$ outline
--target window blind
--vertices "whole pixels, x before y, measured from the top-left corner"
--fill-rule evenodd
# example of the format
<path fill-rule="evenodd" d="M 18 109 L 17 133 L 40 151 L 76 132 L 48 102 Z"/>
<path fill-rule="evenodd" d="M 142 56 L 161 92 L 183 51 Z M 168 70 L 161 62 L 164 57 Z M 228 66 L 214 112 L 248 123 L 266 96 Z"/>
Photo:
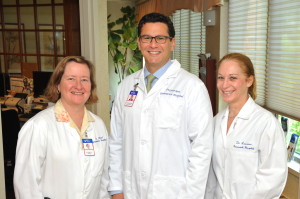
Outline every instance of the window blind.
<path fill-rule="evenodd" d="M 261 105 L 264 105 L 265 101 L 265 79 L 266 71 L 265 73 L 266 61 L 267 39 L 267 0 L 265 1 L 250 0 L 246 1 L 234 0 L 229 0 L 229 18 L 228 46 L 228 53 L 237 52 L 242 53 L 248 56 L 252 60 L 255 70 L 256 75 L 257 91 L 257 97 L 256 102 Z"/>
<path fill-rule="evenodd" d="M 199 74 L 199 59 L 198 54 L 205 52 L 205 27 L 203 23 L 203 13 L 194 12 L 189 10 L 178 10 L 173 14 L 172 18 L 174 26 L 176 33 L 176 44 L 175 49 L 173 53 L 173 58 L 178 60 L 181 64 L 184 69 L 198 76 Z"/>
<path fill-rule="evenodd" d="M 300 2 L 297 0 L 250 0 L 247 1 L 229 0 L 229 25 L 228 52 L 240 52 L 245 54 L 250 57 L 255 67 L 257 82 L 257 91 L 258 97 L 256 102 L 261 105 L 276 112 L 298 119 L 300 119 L 300 27 L 299 14 Z"/>
<path fill-rule="evenodd" d="M 269 24 L 267 64 L 266 103 L 266 107 L 279 112 L 300 119 L 300 13 L 299 15 L 300 4 L 300 0 L 271 0 L 269 3 Z"/>

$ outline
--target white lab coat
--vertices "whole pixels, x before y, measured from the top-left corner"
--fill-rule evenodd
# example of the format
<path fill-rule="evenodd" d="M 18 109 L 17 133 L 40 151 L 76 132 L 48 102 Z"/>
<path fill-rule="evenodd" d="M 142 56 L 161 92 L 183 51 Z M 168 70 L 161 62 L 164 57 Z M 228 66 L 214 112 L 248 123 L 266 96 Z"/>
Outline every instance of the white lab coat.
<path fill-rule="evenodd" d="M 93 139 L 94 143 L 95 156 L 85 156 L 82 147 L 82 142 L 76 129 L 70 126 L 70 122 L 58 122 L 56 119 L 53 106 L 39 113 L 24 124 L 19 134 L 16 156 L 16 164 L 14 174 L 14 186 L 17 199 L 40 199 L 47 197 L 54 199 L 104 199 L 109 198 L 107 190 L 108 180 L 108 149 L 107 132 L 103 121 L 97 116 L 89 112 L 90 115 L 94 118 L 95 122 L 90 122 L 86 130 L 88 137 Z"/>
<path fill-rule="evenodd" d="M 200 199 L 204 197 L 205 190 L 211 157 L 212 147 L 213 120 L 210 100 L 205 86 L 199 78 L 185 71 L 175 59 L 172 64 L 162 77 L 158 80 L 148 94 L 145 87 L 143 69 L 125 79 L 119 87 L 112 112 L 111 125 L 110 154 L 110 167 L 109 171 L 110 179 L 110 183 L 109 190 L 123 190 L 126 199 L 188 199 L 195 198 Z M 132 107 L 128 107 L 128 101 L 130 91 L 133 90 L 135 85 L 138 92 L 137 96 Z"/>
<path fill-rule="evenodd" d="M 287 160 L 285 139 L 281 126 L 273 114 L 256 104 L 253 99 L 249 96 L 249 98 L 232 123 L 227 135 L 226 136 L 228 115 L 228 108 L 218 114 L 215 118 L 214 145 L 212 164 L 212 168 L 209 175 L 207 191 L 205 199 L 275 199 L 279 198 L 285 186 L 287 175 Z"/>

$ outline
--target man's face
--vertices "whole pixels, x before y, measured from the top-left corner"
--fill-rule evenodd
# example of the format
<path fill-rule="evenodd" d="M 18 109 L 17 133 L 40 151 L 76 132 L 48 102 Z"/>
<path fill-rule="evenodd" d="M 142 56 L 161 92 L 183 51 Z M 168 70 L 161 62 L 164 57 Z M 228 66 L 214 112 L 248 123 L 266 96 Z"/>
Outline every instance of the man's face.
<path fill-rule="evenodd" d="M 175 44 L 175 38 L 171 39 L 167 38 L 165 43 L 157 43 L 155 39 L 153 38 L 151 42 L 152 43 L 143 43 L 139 37 L 138 39 L 138 44 L 139 48 L 143 55 L 145 59 L 145 64 L 149 72 L 153 73 L 166 64 L 170 58 L 170 53 L 174 50 Z M 162 36 L 169 36 L 168 31 L 168 27 L 166 24 L 159 22 L 155 22 L 157 23 L 147 23 L 143 25 L 140 36 L 149 35 L 147 36 L 154 37 L 159 35 Z"/>

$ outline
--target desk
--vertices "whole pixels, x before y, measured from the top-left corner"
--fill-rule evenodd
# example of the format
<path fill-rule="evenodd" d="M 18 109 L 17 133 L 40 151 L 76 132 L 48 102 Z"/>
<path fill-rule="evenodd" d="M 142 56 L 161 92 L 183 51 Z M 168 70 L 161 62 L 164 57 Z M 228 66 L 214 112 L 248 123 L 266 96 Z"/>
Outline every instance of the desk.
<path fill-rule="evenodd" d="M 18 115 L 20 122 L 26 123 L 25 122 L 27 121 L 32 117 L 34 116 L 39 112 L 47 108 L 47 106 L 39 105 L 33 105 L 33 107 L 29 113 L 24 113 L 18 114 Z"/>
<path fill-rule="evenodd" d="M 25 123 L 26 122 L 37 113 L 29 113 L 27 114 L 18 114 L 19 120 L 21 123 Z"/>
<path fill-rule="evenodd" d="M 0 97 L 0 104 L 3 105 L 4 105 L 5 102 L 7 98 L 5 97 Z"/>

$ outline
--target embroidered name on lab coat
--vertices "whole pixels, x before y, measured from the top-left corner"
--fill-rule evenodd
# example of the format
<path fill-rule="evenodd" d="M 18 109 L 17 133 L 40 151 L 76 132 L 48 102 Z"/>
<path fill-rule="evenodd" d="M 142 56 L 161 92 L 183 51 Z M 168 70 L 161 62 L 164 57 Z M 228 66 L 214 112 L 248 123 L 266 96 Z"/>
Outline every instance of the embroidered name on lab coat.
<path fill-rule="evenodd" d="M 254 150 L 254 146 L 250 143 L 244 142 L 245 141 L 239 142 L 241 141 L 236 141 L 236 142 L 233 146 L 234 148 L 241 149 L 250 150 Z"/>
<path fill-rule="evenodd" d="M 174 89 L 166 89 L 165 91 L 160 93 L 160 95 L 167 95 L 176 97 L 181 98 L 183 98 L 183 94 L 182 96 L 181 91 Z"/>
<path fill-rule="evenodd" d="M 97 137 L 94 139 L 94 143 L 97 142 L 103 142 L 107 141 L 107 138 L 106 138 L 102 136 L 101 137 Z"/>

